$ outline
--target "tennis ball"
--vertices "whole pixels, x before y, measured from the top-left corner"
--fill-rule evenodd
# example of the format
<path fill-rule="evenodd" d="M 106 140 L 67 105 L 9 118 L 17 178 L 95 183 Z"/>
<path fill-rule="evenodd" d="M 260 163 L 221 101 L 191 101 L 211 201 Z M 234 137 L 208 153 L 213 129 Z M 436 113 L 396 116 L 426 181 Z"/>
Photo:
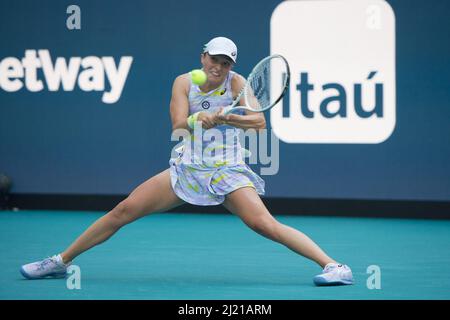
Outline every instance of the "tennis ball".
<path fill-rule="evenodd" d="M 203 70 L 199 69 L 195 69 L 190 72 L 191 78 L 193 83 L 199 86 L 203 85 L 206 81 L 207 80 L 207 76 L 205 72 Z"/>

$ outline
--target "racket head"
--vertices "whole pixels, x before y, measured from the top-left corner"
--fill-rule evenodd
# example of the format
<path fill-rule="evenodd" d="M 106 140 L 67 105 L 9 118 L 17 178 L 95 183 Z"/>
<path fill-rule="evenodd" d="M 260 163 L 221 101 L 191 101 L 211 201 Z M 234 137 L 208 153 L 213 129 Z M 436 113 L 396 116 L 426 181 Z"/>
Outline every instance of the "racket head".
<path fill-rule="evenodd" d="M 276 105 L 283 97 L 289 87 L 290 77 L 290 69 L 287 60 L 282 56 L 278 54 L 274 54 L 263 59 L 254 67 L 248 78 L 244 91 L 245 106 L 251 111 L 260 112 L 267 110 Z"/>

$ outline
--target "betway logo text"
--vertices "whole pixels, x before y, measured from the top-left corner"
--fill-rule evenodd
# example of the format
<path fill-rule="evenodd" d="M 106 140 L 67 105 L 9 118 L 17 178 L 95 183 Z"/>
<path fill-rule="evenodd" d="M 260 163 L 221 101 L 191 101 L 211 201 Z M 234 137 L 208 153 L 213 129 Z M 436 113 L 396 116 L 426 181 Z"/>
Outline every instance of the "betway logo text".
<path fill-rule="evenodd" d="M 8 92 L 16 92 L 24 87 L 31 92 L 36 92 L 44 90 L 45 84 L 49 91 L 59 91 L 61 86 L 63 91 L 73 91 L 76 84 L 82 91 L 103 91 L 102 102 L 110 104 L 117 102 L 120 98 L 133 60 L 132 56 L 122 56 L 117 66 L 113 57 L 104 57 L 90 56 L 82 58 L 80 57 L 71 57 L 68 61 L 62 57 L 57 57 L 53 64 L 49 50 L 44 49 L 42 50 L 26 50 L 25 55 L 21 60 L 15 57 L 6 57 L 0 61 L 0 88 Z M 39 79 L 38 70 L 41 69 L 44 79 Z M 105 92 L 105 83 L 109 84 L 109 90 Z"/>

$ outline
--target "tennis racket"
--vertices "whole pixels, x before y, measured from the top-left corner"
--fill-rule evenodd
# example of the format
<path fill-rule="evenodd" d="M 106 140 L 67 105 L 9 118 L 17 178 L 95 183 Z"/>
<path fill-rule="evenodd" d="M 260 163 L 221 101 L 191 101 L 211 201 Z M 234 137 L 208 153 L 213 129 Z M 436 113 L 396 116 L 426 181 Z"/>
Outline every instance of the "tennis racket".
<path fill-rule="evenodd" d="M 282 56 L 278 54 L 274 54 L 263 59 L 254 67 L 247 79 L 245 84 L 231 105 L 224 108 L 222 113 L 225 115 L 238 110 L 247 110 L 255 112 L 263 112 L 275 106 L 283 97 L 288 90 L 290 77 L 290 69 L 287 60 Z M 243 96 L 245 105 L 238 105 Z"/>

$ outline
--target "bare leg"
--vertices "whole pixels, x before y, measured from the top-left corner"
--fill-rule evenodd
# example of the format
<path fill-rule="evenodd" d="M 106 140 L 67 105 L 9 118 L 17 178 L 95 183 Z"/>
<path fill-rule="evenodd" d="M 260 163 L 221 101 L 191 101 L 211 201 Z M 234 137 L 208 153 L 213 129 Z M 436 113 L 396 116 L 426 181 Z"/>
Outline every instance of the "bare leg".
<path fill-rule="evenodd" d="M 327 264 L 336 262 L 324 253 L 317 244 L 316 244 L 307 236 L 298 230 L 282 224 L 275 219 L 269 212 L 254 189 L 250 187 L 244 187 L 236 190 L 227 195 L 224 205 L 230 211 L 241 218 L 243 222 L 256 232 L 272 240 L 280 243 L 297 253 L 316 262 L 323 268 Z"/>
<path fill-rule="evenodd" d="M 138 186 L 128 197 L 109 212 L 100 218 L 93 224 L 61 254 L 64 263 L 70 262 L 76 257 L 90 248 L 103 242 L 109 238 L 123 226 L 142 217 L 154 212 L 161 211 L 166 211 L 183 203 L 183 201 L 176 196 L 171 186 L 169 168 Z"/>

